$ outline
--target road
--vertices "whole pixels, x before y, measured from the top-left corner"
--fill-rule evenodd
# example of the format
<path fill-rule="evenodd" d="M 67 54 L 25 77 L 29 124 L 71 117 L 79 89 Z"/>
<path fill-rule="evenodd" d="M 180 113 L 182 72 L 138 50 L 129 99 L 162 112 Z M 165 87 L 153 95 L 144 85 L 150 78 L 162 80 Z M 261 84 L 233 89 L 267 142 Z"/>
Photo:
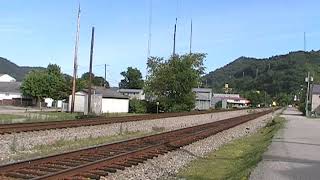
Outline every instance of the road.
<path fill-rule="evenodd" d="M 268 150 L 264 155 L 262 160 L 253 172 L 250 177 L 251 180 L 320 180 L 320 119 L 308 119 L 302 116 L 300 112 L 293 108 L 289 108 L 283 112 L 282 117 L 285 117 L 288 121 L 285 126 L 274 138 Z"/>

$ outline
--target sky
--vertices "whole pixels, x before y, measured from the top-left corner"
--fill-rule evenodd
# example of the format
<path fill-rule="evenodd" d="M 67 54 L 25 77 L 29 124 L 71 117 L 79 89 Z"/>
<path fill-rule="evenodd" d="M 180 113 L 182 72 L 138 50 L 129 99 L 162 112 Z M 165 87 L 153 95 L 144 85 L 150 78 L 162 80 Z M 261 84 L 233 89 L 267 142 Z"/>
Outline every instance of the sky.
<path fill-rule="evenodd" d="M 304 49 L 304 31 L 306 35 L 306 50 L 319 50 L 320 44 L 320 1 L 312 0 L 240 0 L 151 0 L 128 0 L 27 0 L 0 0 L 0 56 L 6 58 L 19 65 L 28 66 L 41 66 L 45 67 L 50 63 L 58 64 L 64 72 L 71 75 L 73 70 L 73 64 L 77 10 L 79 1 L 81 6 L 79 54 L 78 55 L 78 76 L 88 71 L 89 64 L 91 29 L 93 25 L 95 29 L 95 38 L 93 66 L 93 73 L 99 76 L 104 76 L 104 64 L 107 64 L 107 79 L 112 86 L 117 86 L 122 77 L 120 73 L 130 66 L 139 68 L 145 76 L 148 42 L 150 2 L 152 4 L 151 51 L 152 56 L 168 57 L 172 54 L 173 36 L 173 29 L 176 17 L 178 17 L 176 51 L 180 54 L 189 53 L 190 21 L 193 20 L 193 29 L 192 52 L 208 53 L 205 62 L 206 72 L 210 72 L 231 62 L 241 56 L 263 58 Z"/>

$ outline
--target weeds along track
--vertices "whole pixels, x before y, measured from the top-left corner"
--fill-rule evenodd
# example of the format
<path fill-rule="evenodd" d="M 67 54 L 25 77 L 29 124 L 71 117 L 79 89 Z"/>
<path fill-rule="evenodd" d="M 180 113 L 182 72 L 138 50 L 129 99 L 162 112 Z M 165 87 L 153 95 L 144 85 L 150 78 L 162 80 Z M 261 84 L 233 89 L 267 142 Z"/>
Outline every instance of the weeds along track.
<path fill-rule="evenodd" d="M 122 141 L 110 144 L 102 145 L 70 152 L 57 155 L 40 158 L 27 161 L 0 166 L 0 179 L 74 179 L 98 179 L 102 176 L 108 176 L 108 174 L 133 166 L 160 155 L 205 138 L 227 129 L 231 128 L 272 112 L 272 110 L 269 110 L 260 112 L 228 119 L 200 125 L 172 131 L 149 136 Z"/>
<path fill-rule="evenodd" d="M 55 121 L 47 122 L 25 123 L 8 124 L 4 124 L 0 125 L 0 134 L 6 134 L 24 132 L 36 131 L 45 130 L 55 129 L 70 128 L 85 126 L 90 126 L 107 124 L 118 123 L 137 121 L 148 120 L 175 117 L 181 116 L 198 115 L 203 114 L 221 112 L 225 111 L 214 110 L 216 111 L 199 111 L 179 113 L 169 113 L 153 114 L 147 115 L 127 116 L 119 117 L 99 118 L 87 119 L 77 120 Z"/>

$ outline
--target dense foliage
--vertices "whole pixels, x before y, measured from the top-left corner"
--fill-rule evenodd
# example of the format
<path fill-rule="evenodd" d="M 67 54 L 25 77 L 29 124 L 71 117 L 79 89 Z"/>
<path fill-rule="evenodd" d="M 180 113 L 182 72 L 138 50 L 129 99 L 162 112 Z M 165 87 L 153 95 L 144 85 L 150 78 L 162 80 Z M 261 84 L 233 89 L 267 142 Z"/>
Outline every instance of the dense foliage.
<path fill-rule="evenodd" d="M 107 80 L 106 82 L 104 78 L 100 76 L 95 76 L 92 72 L 92 86 L 106 86 L 104 87 L 109 88 L 109 83 Z M 85 73 L 81 76 L 81 80 L 85 81 L 83 82 L 85 87 L 88 87 L 89 83 L 89 80 L 90 74 L 91 73 L 87 72 Z"/>
<path fill-rule="evenodd" d="M 24 95 L 33 97 L 38 99 L 39 100 L 43 99 L 41 98 L 49 97 L 56 100 L 61 99 L 62 99 L 68 96 L 68 88 L 66 80 L 64 76 L 61 72 L 59 65 L 49 64 L 46 70 L 34 70 L 29 73 L 28 74 L 22 83 L 21 88 L 21 90 Z"/>
<path fill-rule="evenodd" d="M 276 56 L 264 59 L 260 59 L 241 57 L 221 68 L 209 73 L 203 77 L 203 82 L 207 82 L 208 86 L 213 88 L 215 92 L 224 92 L 223 87 L 225 83 L 228 83 L 234 93 L 240 93 L 244 94 L 250 91 L 256 92 L 254 91 L 266 92 L 274 100 L 275 100 L 281 104 L 285 104 L 292 103 L 295 94 L 300 99 L 302 99 L 304 95 L 303 91 L 307 85 L 304 80 L 309 70 L 314 77 L 314 83 L 320 83 L 320 52 L 318 51 L 304 52 L 302 51 L 292 52 L 286 55 Z M 263 100 L 264 93 L 261 94 Z"/>
<path fill-rule="evenodd" d="M 156 97 L 156 101 L 159 102 L 166 112 L 189 111 L 194 108 L 195 95 L 191 89 L 198 86 L 202 75 L 204 71 L 203 61 L 207 55 L 199 53 L 194 54 L 186 54 L 181 56 L 177 55 L 170 57 L 167 61 L 163 58 L 157 57 L 150 57 L 147 64 L 148 69 L 148 73 L 145 90 L 147 94 L 151 97 Z"/>
<path fill-rule="evenodd" d="M 147 111 L 147 102 L 145 101 L 140 100 L 136 99 L 131 99 L 129 102 L 129 112 L 132 113 L 139 113 L 137 114 L 146 113 Z"/>
<path fill-rule="evenodd" d="M 142 89 L 144 86 L 144 82 L 142 78 L 142 75 L 139 69 L 130 67 L 128 67 L 127 70 L 120 73 L 123 77 L 123 78 L 119 84 L 119 88 L 128 89 Z"/>

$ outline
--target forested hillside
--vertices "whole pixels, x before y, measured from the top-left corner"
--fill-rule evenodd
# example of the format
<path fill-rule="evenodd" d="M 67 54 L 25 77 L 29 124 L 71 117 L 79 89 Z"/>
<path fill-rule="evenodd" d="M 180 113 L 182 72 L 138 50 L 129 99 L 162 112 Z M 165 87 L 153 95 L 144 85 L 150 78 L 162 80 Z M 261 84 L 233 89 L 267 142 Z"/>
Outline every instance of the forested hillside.
<path fill-rule="evenodd" d="M 224 83 L 228 83 L 230 88 L 232 88 L 232 92 L 241 93 L 254 90 L 259 91 L 266 91 L 271 97 L 275 97 L 281 93 L 290 94 L 301 94 L 301 88 L 307 85 L 304 80 L 309 70 L 313 76 L 316 83 L 320 81 L 320 51 L 312 51 L 308 52 L 298 51 L 296 52 L 290 52 L 289 54 L 270 57 L 271 58 L 260 59 L 244 57 L 241 57 L 223 67 L 216 70 L 204 76 L 204 84 L 207 83 L 209 87 L 213 88 L 215 92 L 223 92 Z"/>
<path fill-rule="evenodd" d="M 26 74 L 32 70 L 35 69 L 44 69 L 41 67 L 35 67 L 19 66 L 15 64 L 4 58 L 0 57 L 0 74 L 8 74 L 17 79 L 17 81 L 22 81 Z"/>

